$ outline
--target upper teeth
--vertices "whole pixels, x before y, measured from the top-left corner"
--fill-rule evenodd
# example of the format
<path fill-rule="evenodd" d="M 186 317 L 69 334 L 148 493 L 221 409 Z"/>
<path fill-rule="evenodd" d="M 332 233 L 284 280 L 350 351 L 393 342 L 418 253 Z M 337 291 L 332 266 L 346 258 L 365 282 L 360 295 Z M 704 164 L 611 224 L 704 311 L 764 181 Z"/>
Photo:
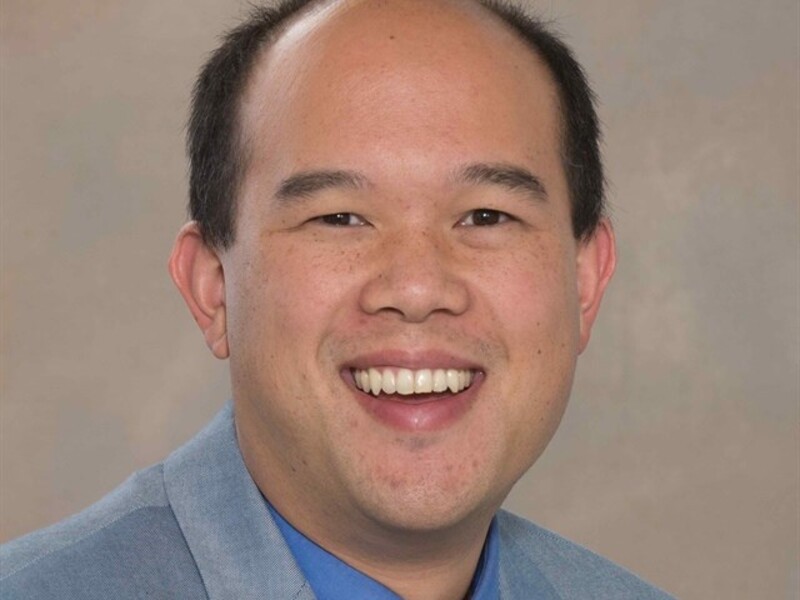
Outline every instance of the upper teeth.
<path fill-rule="evenodd" d="M 381 369 L 370 368 L 368 369 L 353 369 L 353 374 L 356 387 L 363 391 L 377 396 L 381 393 L 406 395 L 436 392 L 443 392 L 449 390 L 453 393 L 457 393 L 469 387 L 472 381 L 473 373 L 467 369 L 422 369 L 418 370 L 386 368 Z"/>

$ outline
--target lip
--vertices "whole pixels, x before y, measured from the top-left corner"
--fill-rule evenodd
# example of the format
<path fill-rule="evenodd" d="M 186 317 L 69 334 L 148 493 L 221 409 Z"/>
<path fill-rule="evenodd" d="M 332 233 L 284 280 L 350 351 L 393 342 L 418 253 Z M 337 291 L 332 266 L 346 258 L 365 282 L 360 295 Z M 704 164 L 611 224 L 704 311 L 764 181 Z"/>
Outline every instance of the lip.
<path fill-rule="evenodd" d="M 341 368 L 341 375 L 357 401 L 368 414 L 380 423 L 392 429 L 412 433 L 434 432 L 444 430 L 454 425 L 467 414 L 475 402 L 485 377 L 484 369 L 480 365 L 451 353 L 435 350 L 416 352 L 404 350 L 390 350 L 362 355 L 348 362 Z M 371 367 L 396 367 L 412 369 L 433 368 L 458 369 L 471 369 L 475 375 L 471 386 L 457 394 L 429 394 L 405 396 L 381 394 L 377 397 L 359 390 L 355 385 L 351 369 L 365 369 Z"/>

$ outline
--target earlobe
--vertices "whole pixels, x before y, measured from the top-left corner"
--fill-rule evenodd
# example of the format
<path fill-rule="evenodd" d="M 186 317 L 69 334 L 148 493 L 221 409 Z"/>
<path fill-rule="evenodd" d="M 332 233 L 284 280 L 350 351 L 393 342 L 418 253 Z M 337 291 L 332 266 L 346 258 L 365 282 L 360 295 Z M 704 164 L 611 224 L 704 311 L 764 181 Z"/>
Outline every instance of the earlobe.
<path fill-rule="evenodd" d="M 175 242 L 168 264 L 170 274 L 194 318 L 203 333 L 208 346 L 216 357 L 222 359 L 227 358 L 229 354 L 227 335 L 224 274 L 222 264 L 216 252 L 205 243 L 196 222 L 192 221 L 182 227 Z"/>
<path fill-rule="evenodd" d="M 580 340 L 579 351 L 582 352 L 588 344 L 593 324 L 597 315 L 604 292 L 614 272 L 616 265 L 616 247 L 613 229 L 608 219 L 602 218 L 591 237 L 579 243 L 577 261 L 577 275 L 580 315 Z"/>

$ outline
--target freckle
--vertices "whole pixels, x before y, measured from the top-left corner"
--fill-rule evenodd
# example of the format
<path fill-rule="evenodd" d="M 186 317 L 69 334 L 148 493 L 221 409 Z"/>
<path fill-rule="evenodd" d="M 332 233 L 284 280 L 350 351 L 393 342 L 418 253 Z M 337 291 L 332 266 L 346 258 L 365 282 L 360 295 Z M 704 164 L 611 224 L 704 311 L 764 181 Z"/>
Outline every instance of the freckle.
<path fill-rule="evenodd" d="M 542 350 L 540 349 L 538 349 L 537 352 L 538 355 L 541 355 L 542 354 Z"/>
<path fill-rule="evenodd" d="M 390 35 L 389 38 L 390 40 L 394 40 L 395 38 L 395 36 L 394 35 Z"/>
<path fill-rule="evenodd" d="M 473 459 L 472 464 L 473 469 L 477 470 L 479 468 L 479 464 L 477 459 Z"/>

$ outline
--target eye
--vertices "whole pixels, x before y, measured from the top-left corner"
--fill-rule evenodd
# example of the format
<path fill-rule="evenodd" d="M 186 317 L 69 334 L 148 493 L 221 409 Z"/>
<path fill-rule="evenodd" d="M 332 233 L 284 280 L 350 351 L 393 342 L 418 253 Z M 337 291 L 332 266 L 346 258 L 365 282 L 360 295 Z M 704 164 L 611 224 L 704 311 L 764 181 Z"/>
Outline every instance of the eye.
<path fill-rule="evenodd" d="M 367 224 L 366 220 L 354 213 L 334 213 L 321 216 L 315 219 L 329 226 L 342 227 L 363 226 Z"/>
<path fill-rule="evenodd" d="M 513 220 L 513 217 L 504 212 L 491 209 L 482 208 L 471 211 L 459 221 L 459 225 L 472 226 L 489 226 L 501 224 Z"/>

